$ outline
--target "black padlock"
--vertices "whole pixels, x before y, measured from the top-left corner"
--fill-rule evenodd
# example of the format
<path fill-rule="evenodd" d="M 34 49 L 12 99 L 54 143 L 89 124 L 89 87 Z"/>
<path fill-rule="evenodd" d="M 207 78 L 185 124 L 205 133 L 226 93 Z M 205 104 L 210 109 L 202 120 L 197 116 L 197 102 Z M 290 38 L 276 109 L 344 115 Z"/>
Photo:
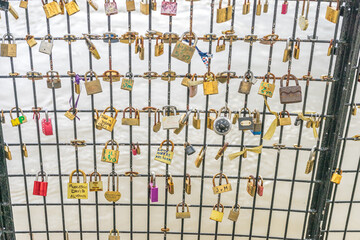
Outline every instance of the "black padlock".
<path fill-rule="evenodd" d="M 184 144 L 185 149 L 185 153 L 188 155 L 191 155 L 196 152 L 196 151 L 193 146 L 189 143 L 188 142 Z"/>

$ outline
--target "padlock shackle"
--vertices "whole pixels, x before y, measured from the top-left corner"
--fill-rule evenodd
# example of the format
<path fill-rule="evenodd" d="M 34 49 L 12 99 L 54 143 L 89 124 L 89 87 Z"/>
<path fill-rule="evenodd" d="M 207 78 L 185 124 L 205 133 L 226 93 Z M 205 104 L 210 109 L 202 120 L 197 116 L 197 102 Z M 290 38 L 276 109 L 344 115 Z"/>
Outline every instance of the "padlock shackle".
<path fill-rule="evenodd" d="M 164 143 L 166 142 L 171 143 L 172 147 L 171 151 L 173 152 L 174 150 L 174 144 L 171 140 L 167 140 L 167 139 L 163 141 L 162 141 L 159 148 L 161 149 Z"/>
<path fill-rule="evenodd" d="M 11 119 L 13 119 L 12 115 L 12 111 L 15 110 L 15 109 L 20 111 L 23 117 L 24 115 L 24 114 L 21 108 L 13 107 L 10 111 L 10 115 Z"/>
<path fill-rule="evenodd" d="M 38 181 L 38 177 L 41 176 L 42 178 L 42 182 L 47 182 L 48 180 L 48 176 L 46 172 L 44 171 L 39 171 L 36 175 L 36 180 L 34 181 Z"/>
<path fill-rule="evenodd" d="M 179 212 L 178 209 L 178 208 L 181 203 L 182 206 L 182 211 L 183 209 L 182 213 L 185 209 L 185 205 L 187 208 L 187 212 L 189 212 L 189 208 L 188 204 L 184 202 L 181 202 L 177 204 L 176 209 L 177 214 Z"/>
<path fill-rule="evenodd" d="M 339 173 L 337 174 L 342 175 L 342 172 L 344 171 L 340 170 L 342 169 L 336 168 L 335 173 Z"/>
<path fill-rule="evenodd" d="M 11 43 L 11 39 L 12 40 L 14 45 L 16 43 L 15 40 L 14 36 L 10 33 L 6 33 L 3 35 L 2 42 L 4 45 L 6 39 L 7 40 Z M 7 39 L 4 38 L 8 37 L 7 38 Z"/>
<path fill-rule="evenodd" d="M 263 77 L 263 82 L 265 82 L 269 83 L 270 76 L 273 80 L 273 84 L 275 85 L 276 78 L 274 74 L 269 72 Z"/>
<path fill-rule="evenodd" d="M 232 206 L 232 211 L 236 212 L 240 210 L 240 205 L 238 204 Z"/>
<path fill-rule="evenodd" d="M 256 108 L 253 113 L 254 118 L 256 122 L 254 123 L 261 123 L 260 118 L 260 114 L 258 110 Z"/>
<path fill-rule="evenodd" d="M 264 181 L 263 180 L 262 176 L 259 175 L 258 178 L 257 182 L 259 183 L 260 181 L 260 186 L 263 186 Z"/>
<path fill-rule="evenodd" d="M 248 180 L 248 184 L 252 179 L 253 182 L 254 187 L 256 184 L 256 180 L 254 176 L 253 175 L 249 175 Z"/>
<path fill-rule="evenodd" d="M 194 109 L 194 114 L 193 118 L 195 118 L 199 119 L 200 117 L 200 111 L 198 109 Z"/>
<path fill-rule="evenodd" d="M 225 45 L 225 37 L 224 36 L 220 36 L 218 39 L 217 44 L 218 47 L 220 44 L 221 39 L 223 39 L 223 44 L 221 45 Z"/>
<path fill-rule="evenodd" d="M 116 229 L 114 230 L 115 236 L 119 236 L 119 231 Z M 113 230 L 110 230 L 109 236 L 110 235 L 112 235 Z M 117 233 L 115 233 L 116 230 Z"/>
<path fill-rule="evenodd" d="M 189 109 L 186 113 L 184 117 L 180 122 L 181 124 L 185 124 L 185 122 L 187 122 L 189 117 L 192 112 L 192 109 Z"/>
<path fill-rule="evenodd" d="M 152 187 L 156 187 L 156 176 L 155 172 L 151 172 L 150 183 L 151 185 L 152 183 Z"/>
<path fill-rule="evenodd" d="M 166 105 L 168 106 L 163 106 L 163 116 L 167 116 L 165 110 L 169 111 L 170 112 L 174 112 L 174 116 L 178 115 L 177 114 L 177 108 L 174 106 Z M 170 116 L 169 114 L 168 116 Z"/>
<path fill-rule="evenodd" d="M 110 191 L 110 181 L 111 181 L 110 177 L 112 176 L 113 182 L 114 184 L 114 180 L 115 176 L 117 177 L 116 188 L 117 193 L 119 190 L 119 175 L 115 172 L 110 172 L 108 176 L 108 191 Z"/>
<path fill-rule="evenodd" d="M 43 40 L 48 40 L 48 42 L 53 43 L 53 38 L 51 34 L 46 34 L 48 35 L 45 35 Z M 57 2 L 54 0 L 53 0 L 53 2 Z"/>
<path fill-rule="evenodd" d="M 99 181 L 101 181 L 101 174 L 99 172 L 95 171 L 91 173 L 90 176 L 90 182 L 92 182 L 92 176 L 94 176 L 94 181 L 97 181 L 97 175 L 99 177 Z"/>
<path fill-rule="evenodd" d="M 77 115 L 78 111 L 78 110 L 79 109 L 75 108 L 75 113 L 74 110 L 74 108 L 71 107 L 68 111 L 68 112 L 74 112 L 74 115 L 75 117 Z"/>
<path fill-rule="evenodd" d="M 250 117 L 251 113 L 250 111 L 247 107 L 245 108 L 241 108 L 239 112 L 239 116 L 241 114 L 244 109 L 244 115 L 242 116 L 246 116 L 247 112 L 248 113 Z"/>
<path fill-rule="evenodd" d="M 81 173 L 83 176 L 83 183 L 86 183 L 86 176 L 85 172 L 79 169 L 77 171 L 76 169 L 72 171 L 69 177 L 69 183 L 72 183 L 73 174 L 76 172 L 80 173 L 79 174 Z"/>
<path fill-rule="evenodd" d="M 94 80 L 98 80 L 98 75 L 96 74 L 97 73 L 91 70 L 87 72 L 86 72 L 84 76 L 84 79 L 86 83 L 87 81 L 87 75 L 89 74 L 94 75 L 96 79 Z"/>
<path fill-rule="evenodd" d="M 118 71 L 114 70 L 108 70 L 106 71 L 102 74 L 109 78 L 118 77 L 120 77 L 120 73 Z M 96 74 L 96 78 L 97 80 L 97 76 Z M 94 72 L 93 72 L 93 73 L 97 74 Z"/>
<path fill-rule="evenodd" d="M 95 107 L 94 109 L 94 116 L 96 114 L 95 120 L 96 118 L 96 120 L 99 119 L 99 113 L 97 109 Z"/>
<path fill-rule="evenodd" d="M 231 111 L 229 107 L 222 107 L 218 112 L 219 114 L 217 115 L 221 116 L 221 114 L 224 109 L 227 110 L 228 114 L 229 114 L 228 117 L 230 120 L 231 118 Z M 226 112 L 224 113 L 227 118 L 226 114 L 227 116 Z"/>
<path fill-rule="evenodd" d="M 204 74 L 204 82 L 209 82 L 216 81 L 216 77 L 214 73 L 212 72 L 208 72 Z M 212 76 L 212 81 L 209 80 L 209 76 Z"/>
<path fill-rule="evenodd" d="M 213 209 L 214 211 L 216 207 L 217 208 L 219 212 L 221 206 L 222 208 L 222 212 L 224 212 L 224 208 L 223 204 L 219 203 L 218 203 L 214 205 Z"/>
<path fill-rule="evenodd" d="M 339 10 L 340 5 L 340 1 L 338 0 L 337 1 L 337 5 L 336 10 Z M 332 0 L 331 0 L 329 4 L 330 8 L 332 5 Z"/>
<path fill-rule="evenodd" d="M 254 75 L 252 71 L 248 70 L 248 71 L 244 73 L 244 80 L 249 82 L 253 84 L 257 83 L 256 82 L 255 80 L 254 82 Z"/>
<path fill-rule="evenodd" d="M 132 111 L 136 112 L 135 113 L 135 118 L 139 118 L 139 111 L 133 107 L 126 107 L 123 111 L 123 118 L 125 118 L 125 114 L 127 111 L 130 112 L 130 118 L 132 118 Z"/>
<path fill-rule="evenodd" d="M 115 116 L 112 118 L 116 119 L 118 114 L 118 110 L 114 107 L 111 108 L 113 108 L 115 112 Z M 103 112 L 102 114 L 104 114 L 109 110 L 107 109 L 112 109 L 110 108 L 112 107 L 107 107 Z"/>
<path fill-rule="evenodd" d="M 216 173 L 218 174 L 214 175 L 213 180 L 213 187 L 217 186 L 215 184 L 215 178 L 218 176 L 224 176 L 226 180 L 226 184 L 229 184 L 229 181 L 227 176 L 223 173 Z"/>
<path fill-rule="evenodd" d="M 109 140 L 105 143 L 105 147 L 103 148 L 107 149 L 108 144 L 111 143 L 112 145 L 116 144 L 116 151 L 120 150 L 119 149 L 119 145 L 117 141 L 112 139 L 110 140 Z"/>
<path fill-rule="evenodd" d="M 283 87 L 283 80 L 287 79 L 286 80 L 286 87 L 289 86 L 289 80 L 292 79 L 290 80 L 295 80 L 296 86 L 299 86 L 299 83 L 297 78 L 292 74 L 286 74 L 284 75 L 283 75 L 280 81 L 280 87 Z"/>
<path fill-rule="evenodd" d="M 208 145 L 206 145 L 202 147 L 198 155 L 198 157 L 199 157 L 203 158 L 206 152 L 207 146 Z"/>
<path fill-rule="evenodd" d="M 216 119 L 218 116 L 218 112 L 214 109 L 209 109 L 208 113 L 207 114 L 209 118 L 210 114 L 211 113 L 215 113 L 216 115 Z"/>
<path fill-rule="evenodd" d="M 191 32 L 188 31 L 184 32 L 181 36 L 179 41 L 182 42 L 184 38 L 186 35 L 190 35 L 190 33 Z M 198 39 L 197 35 L 193 32 L 192 31 L 191 35 L 194 36 L 195 40 L 194 44 L 190 46 L 196 46 L 198 41 Z"/>
<path fill-rule="evenodd" d="M 283 111 L 279 112 L 279 117 L 282 118 L 283 118 L 283 115 L 284 117 L 286 113 L 289 119 L 290 117 L 290 113 L 286 110 Z"/>

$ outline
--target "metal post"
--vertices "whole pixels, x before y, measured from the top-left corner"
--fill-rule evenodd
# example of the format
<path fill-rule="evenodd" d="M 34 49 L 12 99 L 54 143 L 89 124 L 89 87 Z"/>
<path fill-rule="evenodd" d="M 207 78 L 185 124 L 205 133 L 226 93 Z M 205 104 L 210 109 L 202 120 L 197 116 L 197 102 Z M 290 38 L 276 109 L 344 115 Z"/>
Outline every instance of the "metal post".
<path fill-rule="evenodd" d="M 1 225 L 0 234 L 0 240 L 15 240 L 14 223 L 11 200 L 8 175 L 4 147 L 5 146 L 3 137 L 2 126 L 0 122 L 0 142 L 1 146 L 0 151 L 0 205 L 0 221 Z"/>
<path fill-rule="evenodd" d="M 341 137 L 343 133 L 349 108 L 345 104 L 349 102 L 356 73 L 359 55 L 360 45 L 360 24 L 359 1 L 346 1 L 344 11 L 343 24 L 338 44 L 336 65 L 335 66 L 332 86 L 328 106 L 327 114 L 331 114 L 335 117 L 327 120 L 325 124 L 322 145 L 316 175 L 316 183 L 314 187 L 313 196 L 311 204 L 311 214 L 309 218 L 307 230 L 307 238 L 314 239 L 323 239 L 323 234 L 320 230 L 320 225 L 327 220 L 327 214 L 329 207 L 327 200 L 331 198 L 333 185 L 330 181 L 331 176 L 337 165 L 339 157 L 341 144 Z"/>

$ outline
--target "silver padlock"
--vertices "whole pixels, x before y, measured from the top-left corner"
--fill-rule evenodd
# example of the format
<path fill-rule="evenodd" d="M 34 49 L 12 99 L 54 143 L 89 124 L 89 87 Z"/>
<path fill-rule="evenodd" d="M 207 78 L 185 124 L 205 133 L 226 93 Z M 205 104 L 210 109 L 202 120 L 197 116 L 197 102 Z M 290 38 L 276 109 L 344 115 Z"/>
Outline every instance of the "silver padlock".
<path fill-rule="evenodd" d="M 163 118 L 162 125 L 164 130 L 171 129 L 175 129 L 179 128 L 180 124 L 180 115 L 177 115 L 175 106 L 164 106 L 163 109 L 163 113 L 164 117 Z M 169 116 L 166 115 L 167 111 L 169 115 Z M 170 114 L 173 113 L 173 115 Z"/>
<path fill-rule="evenodd" d="M 42 41 L 41 41 L 39 49 L 39 52 L 50 55 L 52 51 L 53 45 L 53 39 L 51 35 L 46 35 Z"/>
<path fill-rule="evenodd" d="M 59 75 L 60 74 L 56 71 L 48 71 L 47 74 L 47 87 L 50 88 L 54 87 L 55 89 L 60 88 L 61 88 L 61 81 Z"/>
<path fill-rule="evenodd" d="M 192 145 L 190 143 L 186 142 L 184 145 L 185 149 L 185 153 L 188 155 L 191 155 L 196 152 L 196 151 Z"/>

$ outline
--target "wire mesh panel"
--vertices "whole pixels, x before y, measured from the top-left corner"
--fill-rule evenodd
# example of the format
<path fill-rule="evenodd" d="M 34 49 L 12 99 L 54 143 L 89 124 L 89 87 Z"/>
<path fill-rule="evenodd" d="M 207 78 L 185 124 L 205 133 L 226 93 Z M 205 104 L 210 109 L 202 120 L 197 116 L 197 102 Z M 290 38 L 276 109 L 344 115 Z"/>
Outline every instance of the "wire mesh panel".
<path fill-rule="evenodd" d="M 174 8 L 164 6 L 170 2 L 136 1 L 117 2 L 118 14 L 110 14 L 114 9 L 113 2 L 98 2 L 97 11 L 92 0 L 77 2 L 80 12 L 66 3 L 65 14 L 47 18 L 40 1 L 29 1 L 27 8 L 18 8 L 20 2 L 12 1 L 9 11 L 3 11 L 0 29 L 7 42 L 11 33 L 17 44 L 17 57 L 1 58 L 1 107 L 3 111 L 0 139 L 4 150 L 0 152 L 1 166 L 1 239 L 107 239 L 116 239 L 117 232 L 122 239 L 202 239 L 210 237 L 216 239 L 355 239 L 360 236 L 359 221 L 355 214 L 359 200 L 356 195 L 359 167 L 358 156 L 353 152 L 358 136 L 350 137 L 356 126 L 351 114 L 356 102 L 359 39 L 356 35 L 359 19 L 357 2 L 341 1 L 341 11 L 328 1 L 225 1 L 177 1 L 177 13 L 174 17 Z M 287 83 L 301 88 L 300 102 L 286 104 L 278 89 Z M 94 184 L 96 172 L 100 174 L 104 191 L 88 191 L 80 170 L 84 171 L 87 183 Z M 336 168 L 342 169 L 344 177 L 341 186 L 331 183 L 330 178 Z M 330 154 L 341 145 L 341 152 L 327 167 L 326 154 Z M 328 10 L 341 15 L 336 24 L 325 20 L 330 18 Z M 272 84 L 276 86 L 273 97 L 263 90 Z M 46 194 L 42 189 L 40 181 L 48 181 Z M 337 97 L 342 100 L 340 106 L 331 107 Z M 342 137 L 326 137 L 336 130 Z M 19 19 L 13 19 L 14 9 L 18 11 Z M 254 124 L 260 129 L 250 131 L 249 126 Z M 176 112 L 168 108 L 163 106 L 176 106 Z M 192 145 L 196 152 L 188 155 Z M 47 128 L 51 119 L 52 132 Z M 168 127 L 175 122 L 178 128 Z M 226 128 L 233 128 L 225 135 Z M 118 162 L 114 164 L 118 150 Z"/>

